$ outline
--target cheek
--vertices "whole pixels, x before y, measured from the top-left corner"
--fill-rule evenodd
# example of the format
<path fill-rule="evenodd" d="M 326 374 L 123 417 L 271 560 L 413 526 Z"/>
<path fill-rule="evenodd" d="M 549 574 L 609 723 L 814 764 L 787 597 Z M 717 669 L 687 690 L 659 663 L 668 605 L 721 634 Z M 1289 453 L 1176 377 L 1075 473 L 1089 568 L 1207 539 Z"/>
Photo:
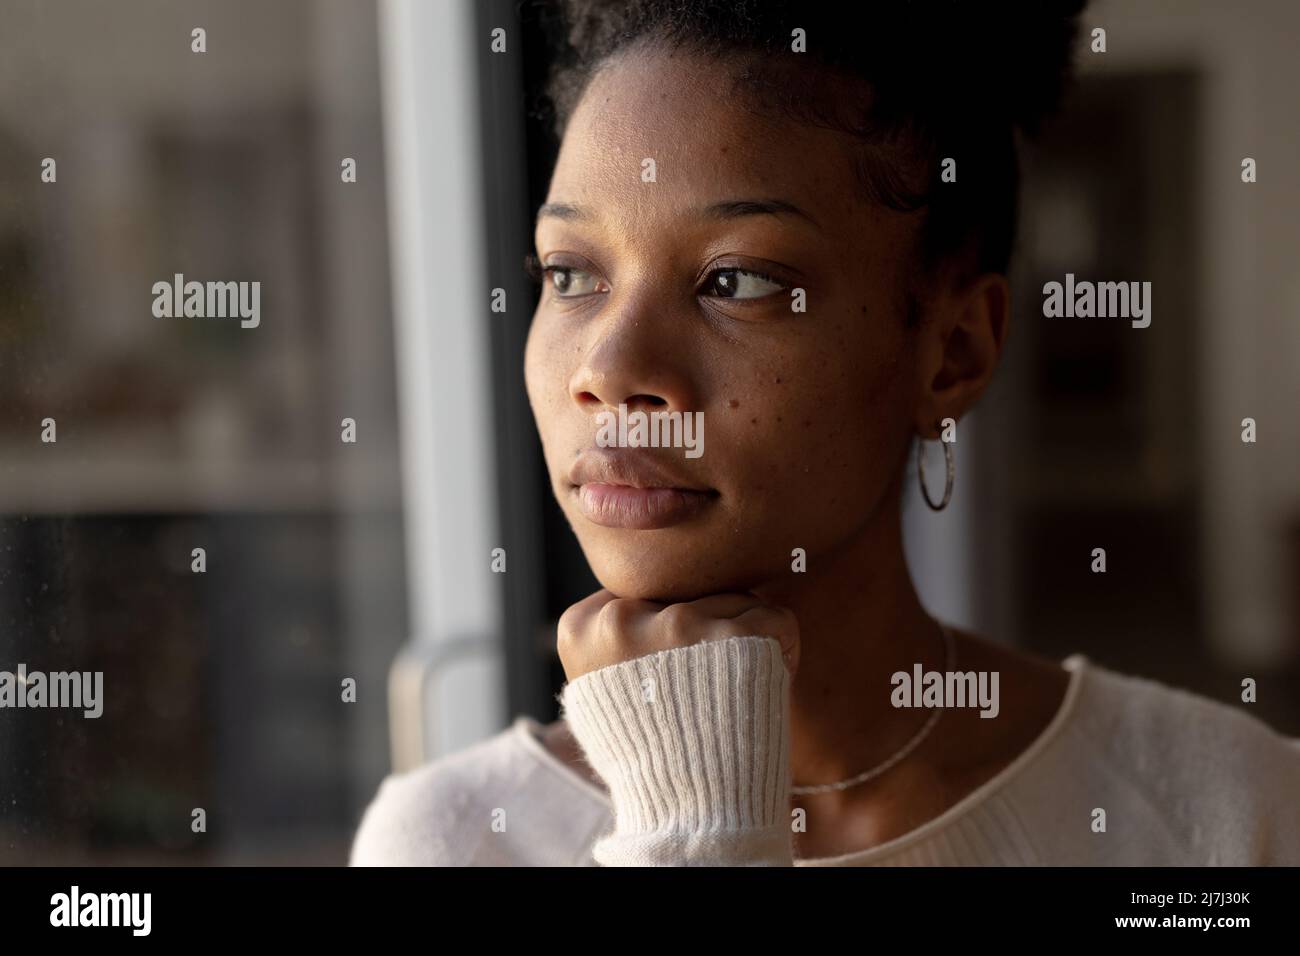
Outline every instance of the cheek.
<path fill-rule="evenodd" d="M 840 332 L 823 328 L 818 341 L 801 350 L 789 350 L 750 379 L 747 388 L 731 391 L 721 403 L 729 438 L 734 441 L 736 492 L 744 509 L 766 512 L 772 527 L 835 525 L 874 508 L 891 479 L 906 438 L 898 423 L 907 420 L 904 365 L 898 341 L 865 340 L 859 329 L 847 328 Z"/>
<path fill-rule="evenodd" d="M 525 385 L 537 428 L 545 445 L 558 408 L 558 402 L 564 395 L 565 368 L 562 344 L 551 326 L 541 314 L 534 316 L 527 338 L 524 355 L 524 367 Z"/>

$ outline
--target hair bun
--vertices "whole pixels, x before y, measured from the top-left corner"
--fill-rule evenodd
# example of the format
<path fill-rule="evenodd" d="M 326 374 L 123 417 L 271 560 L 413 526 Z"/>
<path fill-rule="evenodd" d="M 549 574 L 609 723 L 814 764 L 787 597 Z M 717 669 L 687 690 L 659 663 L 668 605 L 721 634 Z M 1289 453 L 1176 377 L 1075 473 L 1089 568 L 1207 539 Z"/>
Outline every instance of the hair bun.
<path fill-rule="evenodd" d="M 793 28 L 805 28 L 810 59 L 837 66 L 873 81 L 881 95 L 905 112 L 919 105 L 923 112 L 973 120 L 997 117 L 1031 134 L 1057 109 L 1070 77 L 1079 16 L 1088 0 L 1016 0 L 982 5 L 961 0 L 861 0 L 856 4 L 816 0 L 686 0 L 562 0 L 569 59 L 591 63 L 644 36 L 717 50 L 760 50 L 774 54 L 789 50 Z"/>
<path fill-rule="evenodd" d="M 988 90 L 990 100 L 1005 104 L 1006 115 L 1014 125 L 1032 135 L 1057 111 L 1073 75 L 1075 45 L 1078 37 L 1078 18 L 1087 0 L 1039 0 L 1000 8 L 997 12 L 983 15 L 990 20 L 1002 19 L 1001 23 L 985 23 L 985 30 L 990 39 L 984 55 L 997 57 L 1003 65 L 993 78 L 997 86 Z"/>

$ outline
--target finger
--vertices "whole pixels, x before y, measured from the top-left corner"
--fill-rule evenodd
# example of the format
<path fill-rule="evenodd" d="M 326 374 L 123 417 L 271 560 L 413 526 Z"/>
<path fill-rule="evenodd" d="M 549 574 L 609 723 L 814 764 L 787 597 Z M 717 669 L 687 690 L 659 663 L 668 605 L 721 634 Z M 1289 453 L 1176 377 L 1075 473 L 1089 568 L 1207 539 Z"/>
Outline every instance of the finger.
<path fill-rule="evenodd" d="M 570 661 L 576 659 L 583 651 L 587 637 L 593 629 L 593 622 L 604 606 L 615 599 L 615 594 L 605 589 L 601 589 L 566 608 L 560 618 L 556 627 L 557 651 L 568 673 Z"/>
<path fill-rule="evenodd" d="M 616 599 L 616 595 L 607 589 L 601 588 L 571 606 L 566 613 L 570 613 L 579 621 L 587 621 L 594 617 L 606 604 Z"/>
<path fill-rule="evenodd" d="M 704 618 L 716 619 L 721 618 L 734 618 L 747 611 L 763 606 L 763 602 L 754 595 L 740 592 L 732 592 L 709 595 L 690 602 L 685 602 L 683 606 Z"/>
<path fill-rule="evenodd" d="M 656 614 L 653 624 L 653 640 L 658 648 L 682 647 L 730 635 L 722 625 L 732 623 L 737 616 L 746 610 L 761 605 L 757 597 L 736 593 L 727 593 L 708 596 L 692 601 L 666 605 Z"/>

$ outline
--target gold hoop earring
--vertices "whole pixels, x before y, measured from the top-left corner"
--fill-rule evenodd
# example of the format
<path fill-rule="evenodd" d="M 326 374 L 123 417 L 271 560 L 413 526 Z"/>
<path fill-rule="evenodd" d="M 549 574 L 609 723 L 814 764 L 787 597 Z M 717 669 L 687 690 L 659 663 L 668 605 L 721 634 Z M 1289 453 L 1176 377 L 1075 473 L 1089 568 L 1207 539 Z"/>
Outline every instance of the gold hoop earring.
<path fill-rule="evenodd" d="M 925 442 L 923 438 L 918 445 L 917 461 L 918 465 L 918 475 L 923 497 L 930 508 L 935 511 L 941 511 L 948 505 L 951 499 L 955 478 L 955 464 L 952 443 L 940 440 L 940 444 L 944 447 L 946 470 L 946 477 L 944 493 L 942 501 L 937 504 L 930 497 L 926 482 L 924 461 L 925 457 Z"/>

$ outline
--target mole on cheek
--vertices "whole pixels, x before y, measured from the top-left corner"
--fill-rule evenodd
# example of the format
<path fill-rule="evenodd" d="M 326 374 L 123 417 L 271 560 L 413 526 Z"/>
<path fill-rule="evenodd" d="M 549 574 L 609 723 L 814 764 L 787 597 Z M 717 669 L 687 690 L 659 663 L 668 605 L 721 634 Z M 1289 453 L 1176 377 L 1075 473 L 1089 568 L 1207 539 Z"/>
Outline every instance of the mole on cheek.
<path fill-rule="evenodd" d="M 728 402 L 728 407 L 734 409 L 740 407 L 739 401 L 735 399 L 730 399 Z"/>

